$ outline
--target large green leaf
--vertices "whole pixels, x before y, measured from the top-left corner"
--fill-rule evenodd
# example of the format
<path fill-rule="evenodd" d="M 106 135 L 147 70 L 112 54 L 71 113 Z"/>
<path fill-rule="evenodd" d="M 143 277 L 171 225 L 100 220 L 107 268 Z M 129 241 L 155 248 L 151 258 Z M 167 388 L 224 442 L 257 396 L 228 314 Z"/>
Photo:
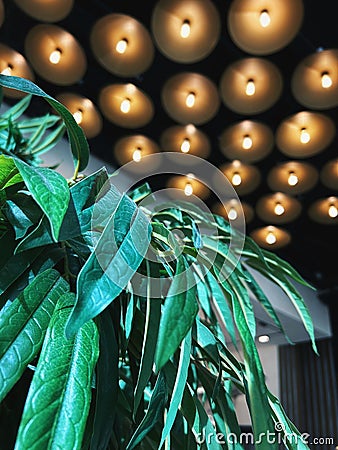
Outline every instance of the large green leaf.
<path fill-rule="evenodd" d="M 76 332 L 78 328 L 88 320 L 95 317 L 109 305 L 125 288 L 139 267 L 147 251 L 150 241 L 151 227 L 148 219 L 132 200 L 125 195 L 121 196 L 96 245 L 95 250 L 90 256 L 83 267 L 78 277 L 77 284 L 77 297 L 75 306 L 66 328 L 67 337 Z"/>
<path fill-rule="evenodd" d="M 30 166 L 22 161 L 17 159 L 15 163 L 27 187 L 38 204 L 46 215 L 50 223 L 53 239 L 57 241 L 63 219 L 69 204 L 70 193 L 66 179 L 58 173 L 50 169 Z"/>
<path fill-rule="evenodd" d="M 178 259 L 176 271 L 174 278 L 171 284 L 163 307 L 155 356 L 155 362 L 156 370 L 159 371 L 173 355 L 192 326 L 198 312 L 198 304 L 196 296 L 196 288 L 195 281 L 190 268 L 184 257 Z"/>
<path fill-rule="evenodd" d="M 19 182 L 23 181 L 21 176 L 15 164 L 13 159 L 0 154 L 0 189 L 4 189 Z"/>
<path fill-rule="evenodd" d="M 51 449 L 74 450 L 81 449 L 82 438 L 84 432 L 91 399 L 91 388 L 93 372 L 99 353 L 98 331 L 93 321 L 88 321 L 71 340 L 66 339 L 64 328 L 74 301 L 74 294 L 68 292 L 60 298 L 57 304 L 47 331 L 36 370 L 28 393 L 18 433 L 15 450 L 30 450 Z"/>
<path fill-rule="evenodd" d="M 42 97 L 48 102 L 63 119 L 67 128 L 67 131 L 71 146 L 76 172 L 82 171 L 87 167 L 89 159 L 89 146 L 83 131 L 81 127 L 76 122 L 73 116 L 67 108 L 58 101 L 46 93 L 34 83 L 26 79 L 13 76 L 5 76 L 0 74 L 0 86 L 19 90 L 26 93 Z"/>
<path fill-rule="evenodd" d="M 55 306 L 59 297 L 69 289 L 68 284 L 61 277 L 57 271 L 50 269 L 37 276 L 34 280 L 17 299 L 2 311 L 0 315 L 0 402 L 21 376 L 27 365 L 37 354 L 41 348 L 45 334 L 47 328 Z"/>

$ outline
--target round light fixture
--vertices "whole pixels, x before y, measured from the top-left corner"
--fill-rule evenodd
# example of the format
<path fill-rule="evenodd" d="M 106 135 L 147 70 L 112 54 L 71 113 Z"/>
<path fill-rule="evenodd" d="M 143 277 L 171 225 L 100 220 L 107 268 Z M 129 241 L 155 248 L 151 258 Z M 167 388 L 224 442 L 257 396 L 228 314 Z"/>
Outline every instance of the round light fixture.
<path fill-rule="evenodd" d="M 190 123 L 189 125 L 183 126 L 175 125 L 164 130 L 160 138 L 160 145 L 163 151 L 179 152 L 185 154 L 190 154 L 202 158 L 207 158 L 210 152 L 210 148 L 211 148 L 209 139 L 207 135 Z M 188 163 L 191 164 L 190 158 Z M 184 159 L 182 159 L 182 163 L 184 163 Z"/>
<path fill-rule="evenodd" d="M 150 159 L 146 159 L 146 163 L 144 165 L 144 159 L 150 155 L 159 152 L 160 149 L 156 142 L 144 135 L 140 134 L 135 134 L 122 137 L 115 144 L 113 150 L 115 159 L 121 167 L 122 166 L 132 161 L 138 164 L 130 164 L 125 167 L 131 171 L 141 171 L 141 172 L 149 170 L 149 164 L 155 163 Z M 154 169 L 154 166 L 150 167 Z"/>
<path fill-rule="evenodd" d="M 237 159 L 247 163 L 251 163 L 256 162 L 266 157 L 272 150 L 274 143 L 274 136 L 272 131 L 266 124 L 255 121 L 245 120 L 229 126 L 222 132 L 219 141 L 220 148 L 224 155 L 230 160 Z"/>
<path fill-rule="evenodd" d="M 160 51 L 168 58 L 180 63 L 193 63 L 201 60 L 210 54 L 215 47 L 219 39 L 221 30 L 221 23 L 218 11 L 212 1 L 208 0 L 160 0 L 156 4 L 152 14 L 151 25 L 153 35 L 156 43 Z"/>
<path fill-rule="evenodd" d="M 323 184 L 327 187 L 331 189 L 338 190 L 338 158 L 336 158 L 336 159 L 328 161 L 322 168 L 320 172 L 320 179 Z"/>
<path fill-rule="evenodd" d="M 275 64 L 268 60 L 261 58 L 249 58 L 251 57 L 238 60 L 227 66 L 222 75 L 220 81 L 220 91 L 223 102 L 228 108 L 237 113 L 242 114 L 257 114 L 265 111 L 272 107 L 277 101 L 281 95 L 283 84 L 283 80 L 279 69 Z"/>
<path fill-rule="evenodd" d="M 283 48 L 290 43 L 299 31 L 302 24 L 304 13 L 304 8 L 302 0 L 233 0 L 230 5 L 227 21 L 230 36 L 234 43 L 240 48 L 250 54 L 259 55 L 265 55 L 274 53 Z"/>
<path fill-rule="evenodd" d="M 187 125 L 188 124 L 200 125 L 209 122 L 216 114 L 220 105 L 220 100 L 217 88 L 213 82 L 205 76 L 197 73 L 183 72 L 173 76 L 166 81 L 162 89 L 162 103 L 165 110 L 170 117 L 181 124 Z"/>
<path fill-rule="evenodd" d="M 256 208 L 257 215 L 264 221 L 268 223 L 277 224 L 281 224 L 290 222 L 298 218 L 301 212 L 302 208 L 301 203 L 296 199 L 288 195 L 281 192 L 274 193 L 268 194 L 262 197 L 257 201 Z"/>
<path fill-rule="evenodd" d="M 73 115 L 75 119 L 78 124 L 83 130 L 85 134 L 88 139 L 95 137 L 99 134 L 103 126 L 102 122 L 102 118 L 100 113 L 94 104 L 90 99 L 80 95 L 70 92 L 64 92 L 56 96 L 56 99 L 66 107 Z"/>
<path fill-rule="evenodd" d="M 298 65 L 294 71 L 291 82 L 291 86 L 294 97 L 299 103 L 308 108 L 313 109 L 326 109 L 333 108 L 338 106 L 338 49 L 330 49 L 316 52 L 304 58 Z"/>
<path fill-rule="evenodd" d="M 280 191 L 292 195 L 301 194 L 310 190 L 316 185 L 319 177 L 317 169 L 315 167 L 308 163 L 296 161 L 287 161 L 273 166 L 268 174 L 267 181 L 270 188 L 275 191 Z"/>
<path fill-rule="evenodd" d="M 74 4 L 74 0 L 14 0 L 18 7 L 22 10 L 28 15 L 37 20 L 43 22 L 57 22 L 62 20 L 69 15 L 72 9 Z"/>
<path fill-rule="evenodd" d="M 0 43 L 0 74 L 8 76 L 15 76 L 25 78 L 34 81 L 35 76 L 29 64 L 23 55 L 11 48 L 6 45 Z M 23 97 L 28 94 L 21 91 L 15 90 L 17 89 L 2 88 L 4 96 L 10 98 L 14 98 L 18 99 Z"/>
<path fill-rule="evenodd" d="M 169 178 L 167 183 L 167 187 L 177 189 L 181 191 L 181 193 L 174 191 L 174 196 L 181 200 L 194 201 L 195 197 L 197 197 L 202 200 L 207 198 L 209 196 L 210 192 L 209 188 L 203 183 L 197 179 L 195 177 L 193 174 L 188 174 L 186 175 L 177 175 Z"/>
<path fill-rule="evenodd" d="M 230 163 L 226 163 L 219 168 L 232 184 L 238 195 L 245 195 L 250 193 L 256 189 L 259 184 L 261 180 L 261 176 L 259 171 L 256 166 L 243 163 L 238 160 L 235 160 Z"/>
<path fill-rule="evenodd" d="M 338 197 L 334 196 L 329 196 L 331 197 L 323 198 L 319 199 L 313 202 L 309 208 L 308 213 L 311 219 L 318 223 L 322 224 L 333 225 L 338 225 Z"/>
<path fill-rule="evenodd" d="M 154 109 L 153 104 L 149 96 L 144 92 L 133 84 L 130 83 L 126 84 L 114 84 L 108 85 L 101 89 L 99 96 L 99 107 L 106 118 L 113 123 L 128 128 L 136 128 L 144 126 L 152 120 L 154 113 Z"/>
<path fill-rule="evenodd" d="M 248 203 L 236 200 L 237 199 L 231 199 L 224 204 L 218 203 L 214 206 L 213 211 L 214 213 L 223 217 L 227 220 L 233 225 L 241 224 L 242 227 L 243 218 L 244 216 L 245 223 L 249 223 L 253 220 L 254 216 L 254 210 Z"/>
<path fill-rule="evenodd" d="M 90 38 L 91 47 L 98 62 L 108 71 L 119 76 L 136 76 L 146 71 L 152 63 L 154 56 L 154 46 L 150 35 L 148 31 L 141 22 L 130 16 L 122 14 L 109 14 L 102 17 L 96 21 L 91 31 Z"/>
<path fill-rule="evenodd" d="M 279 227 L 270 225 L 264 227 L 258 228 L 252 231 L 250 235 L 258 245 L 266 249 L 271 250 L 275 250 L 287 246 L 291 241 L 291 234 L 287 231 Z"/>
<path fill-rule="evenodd" d="M 59 26 L 47 24 L 38 24 L 29 30 L 25 39 L 25 53 L 34 70 L 43 78 L 48 81 L 55 84 L 64 86 L 74 84 L 81 80 L 85 73 L 87 66 L 87 62 L 85 53 L 78 41 L 72 34 Z"/>
<path fill-rule="evenodd" d="M 307 111 L 302 111 L 288 117 L 281 122 L 277 128 L 275 137 L 277 145 L 281 152 L 288 156 L 300 158 L 306 158 L 317 154 L 329 146 L 334 138 L 336 130 L 333 120 L 325 114 Z"/>

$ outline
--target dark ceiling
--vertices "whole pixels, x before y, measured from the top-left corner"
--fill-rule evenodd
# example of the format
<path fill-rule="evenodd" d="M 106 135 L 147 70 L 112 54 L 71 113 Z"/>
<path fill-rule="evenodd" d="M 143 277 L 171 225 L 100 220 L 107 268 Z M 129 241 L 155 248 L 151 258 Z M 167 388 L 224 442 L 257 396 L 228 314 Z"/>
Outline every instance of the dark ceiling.
<path fill-rule="evenodd" d="M 225 67 L 233 61 L 249 55 L 235 46 L 228 34 L 226 22 L 230 1 L 222 0 L 212 0 L 219 11 L 222 24 L 221 37 L 217 45 L 210 55 L 199 62 L 191 64 L 182 64 L 169 60 L 155 47 L 155 58 L 150 68 L 135 78 L 121 78 L 106 71 L 96 60 L 90 47 L 89 38 L 91 28 L 96 20 L 106 14 L 117 12 L 130 15 L 137 19 L 150 30 L 151 16 L 156 1 L 137 2 L 126 0 L 76 0 L 71 13 L 57 24 L 69 31 L 77 38 L 86 52 L 88 67 L 83 79 L 75 85 L 65 87 L 53 85 L 36 75 L 36 83 L 49 94 L 53 96 L 66 91 L 79 93 L 89 98 L 96 104 L 100 89 L 105 85 L 116 82 L 132 82 L 151 97 L 155 108 L 155 116 L 149 124 L 139 129 L 132 130 L 119 127 L 105 120 L 102 133 L 89 141 L 91 152 L 113 166 L 118 165 L 113 156 L 113 144 L 122 136 L 141 133 L 158 142 L 162 131 L 175 123 L 166 113 L 161 104 L 161 91 L 163 84 L 170 76 L 183 71 L 194 71 L 205 75 L 218 84 Z M 214 118 L 199 128 L 209 136 L 212 147 L 209 161 L 217 166 L 227 162 L 226 158 L 219 149 L 219 137 L 224 128 L 244 118 L 265 122 L 274 132 L 281 120 L 294 113 L 306 109 L 295 100 L 290 89 L 290 79 L 297 64 L 306 56 L 321 48 L 325 49 L 338 48 L 338 36 L 336 18 L 336 2 L 332 0 L 304 0 L 305 13 L 301 29 L 291 43 L 279 51 L 265 57 L 276 64 L 282 73 L 284 81 L 283 92 L 279 100 L 266 112 L 247 117 L 235 113 L 222 104 Z M 319 181 L 314 188 L 304 194 L 297 196 L 303 207 L 300 217 L 296 220 L 282 226 L 293 235 L 290 245 L 275 251 L 296 267 L 305 278 L 324 292 L 333 292 L 337 289 L 338 281 L 337 269 L 338 235 L 336 225 L 320 225 L 309 218 L 307 211 L 310 204 L 318 198 L 337 194 Z M 10 0 L 4 1 L 6 13 L 5 21 L 0 30 L 0 41 L 24 54 L 24 40 L 28 30 L 38 22 L 24 13 Z M 255 207 L 256 202 L 262 195 L 271 192 L 266 182 L 266 175 L 274 165 L 288 159 L 276 146 L 267 157 L 256 163 L 262 174 L 262 180 L 258 188 L 250 194 L 243 196 L 243 200 Z M 320 153 L 305 160 L 319 169 L 328 161 L 338 156 L 338 137 L 337 132 L 332 144 Z M 41 113 L 47 107 L 38 99 L 34 99 L 30 113 Z M 247 233 L 258 227 L 267 225 L 256 216 L 247 226 Z M 338 108 L 325 110 L 325 113 L 338 123 Z M 163 187 L 164 178 L 153 179 L 153 188 Z M 210 198 L 205 201 L 211 207 L 214 199 Z"/>

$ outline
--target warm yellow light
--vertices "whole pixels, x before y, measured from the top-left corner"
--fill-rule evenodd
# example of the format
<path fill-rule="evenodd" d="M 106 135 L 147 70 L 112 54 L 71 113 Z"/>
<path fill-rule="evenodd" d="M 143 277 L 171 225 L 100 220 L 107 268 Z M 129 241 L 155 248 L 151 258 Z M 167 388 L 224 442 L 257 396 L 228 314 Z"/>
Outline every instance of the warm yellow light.
<path fill-rule="evenodd" d="M 184 138 L 181 145 L 181 149 L 182 153 L 187 153 L 189 152 L 191 147 L 190 140 L 188 138 Z"/>
<path fill-rule="evenodd" d="M 307 144 L 310 140 L 311 139 L 310 135 L 306 129 L 307 128 L 302 128 L 300 134 L 300 140 L 302 144 Z"/>
<path fill-rule="evenodd" d="M 49 57 L 49 61 L 53 64 L 58 64 L 60 62 L 62 51 L 58 48 L 51 53 Z"/>
<path fill-rule="evenodd" d="M 229 210 L 228 215 L 229 220 L 236 220 L 238 216 L 237 212 L 235 208 L 231 207 Z"/>
<path fill-rule="evenodd" d="M 332 79 L 328 73 L 329 72 L 323 72 L 321 78 L 321 83 L 323 88 L 330 88 L 332 85 L 333 84 Z"/>
<path fill-rule="evenodd" d="M 1 71 L 2 76 L 3 75 L 10 76 L 12 73 L 12 68 L 9 64 L 6 68 Z"/>
<path fill-rule="evenodd" d="M 186 100 L 186 106 L 190 108 L 192 108 L 195 104 L 195 100 L 196 96 L 195 93 L 191 92 L 187 95 Z"/>
<path fill-rule="evenodd" d="M 261 11 L 259 19 L 260 25 L 264 28 L 268 27 L 270 25 L 271 21 L 270 15 L 266 9 L 265 9 Z"/>
<path fill-rule="evenodd" d="M 252 139 L 249 135 L 245 135 L 243 138 L 242 144 L 242 148 L 246 150 L 250 149 L 251 148 L 252 148 L 253 143 Z"/>
<path fill-rule="evenodd" d="M 274 209 L 275 214 L 279 216 L 283 214 L 285 211 L 285 209 L 281 203 L 277 202 Z"/>
<path fill-rule="evenodd" d="M 337 207 L 333 204 L 332 204 L 329 206 L 328 213 L 331 218 L 336 218 L 338 215 L 338 211 Z"/>
<path fill-rule="evenodd" d="M 133 160 L 136 162 L 140 162 L 142 158 L 142 152 L 140 148 L 136 148 L 133 153 Z"/>
<path fill-rule="evenodd" d="M 75 120 L 78 123 L 76 124 L 80 124 L 82 122 L 83 118 L 83 113 L 81 109 L 77 110 L 79 111 L 74 112 L 73 116 Z"/>
<path fill-rule="evenodd" d="M 246 89 L 246 95 L 250 96 L 254 95 L 256 91 L 255 84 L 253 79 L 249 79 L 247 82 Z"/>
<path fill-rule="evenodd" d="M 190 21 L 188 20 L 184 20 L 181 27 L 180 34 L 182 38 L 186 38 L 190 36 L 191 30 Z"/>
<path fill-rule="evenodd" d="M 131 105 L 131 101 L 128 97 L 121 102 L 120 108 L 121 112 L 125 113 L 126 114 L 130 111 Z"/>
<path fill-rule="evenodd" d="M 237 186 L 241 184 L 242 180 L 242 179 L 239 173 L 237 172 L 235 172 L 232 177 L 232 184 L 235 186 Z"/>
<path fill-rule="evenodd" d="M 184 192 L 186 196 L 191 196 L 193 193 L 193 187 L 191 183 L 189 182 L 187 182 L 184 189 Z"/>
<path fill-rule="evenodd" d="M 277 240 L 275 235 L 271 230 L 266 236 L 266 242 L 271 245 L 275 243 L 276 243 Z"/>
<path fill-rule="evenodd" d="M 298 184 L 299 180 L 296 174 L 292 171 L 291 172 L 290 170 L 288 179 L 288 183 L 290 186 L 294 186 Z"/>
<path fill-rule="evenodd" d="M 116 45 L 116 51 L 120 54 L 124 54 L 127 48 L 128 44 L 128 40 L 124 38 L 120 40 L 119 40 Z"/>

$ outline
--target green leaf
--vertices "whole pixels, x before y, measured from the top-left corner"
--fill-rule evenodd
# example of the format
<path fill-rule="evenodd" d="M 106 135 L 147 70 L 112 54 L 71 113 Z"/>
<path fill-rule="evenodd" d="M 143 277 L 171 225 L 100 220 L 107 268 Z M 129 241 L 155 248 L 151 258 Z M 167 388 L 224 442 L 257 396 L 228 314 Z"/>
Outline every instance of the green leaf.
<path fill-rule="evenodd" d="M 179 408 L 181 404 L 187 380 L 188 373 L 188 369 L 190 364 L 190 356 L 192 340 L 191 337 L 191 329 L 182 342 L 180 355 L 175 383 L 172 394 L 169 408 L 167 412 L 166 418 L 165 425 L 162 431 L 161 440 L 158 448 L 161 448 L 170 432 L 174 424 L 175 419 Z"/>
<path fill-rule="evenodd" d="M 15 163 L 26 185 L 32 194 L 33 197 L 46 215 L 50 223 L 53 237 L 55 241 L 57 241 L 63 219 L 69 203 L 70 193 L 66 179 L 58 173 L 50 169 L 37 167 L 39 168 L 32 167 L 20 160 L 15 160 Z"/>
<path fill-rule="evenodd" d="M 113 301 L 127 285 L 137 270 L 143 259 L 150 243 L 151 227 L 148 219 L 142 211 L 138 209 L 135 203 L 124 194 L 113 212 L 94 250 L 83 267 L 78 277 L 77 284 L 77 297 L 75 307 L 67 325 L 67 336 L 73 334 L 84 323 L 88 320 L 95 317 Z"/>
<path fill-rule="evenodd" d="M 0 155 L 0 189 L 4 189 L 10 186 L 23 181 L 23 180 L 12 158 L 4 156 L 5 155 Z"/>
<path fill-rule="evenodd" d="M 21 376 L 29 362 L 37 355 L 41 348 L 45 334 L 47 328 L 55 306 L 59 297 L 69 289 L 68 284 L 61 277 L 57 271 L 50 269 L 37 276 L 33 281 L 16 300 L 3 310 L 0 315 L 0 402 L 4 398 Z"/>
<path fill-rule="evenodd" d="M 38 141 L 34 146 L 32 144 L 30 147 L 28 143 L 27 145 L 30 150 L 31 155 L 41 155 L 45 153 L 54 147 L 60 140 L 64 135 L 66 129 L 64 123 L 61 123 L 55 130 L 51 131 L 48 135 L 44 137 L 43 142 L 38 145 Z"/>
<path fill-rule="evenodd" d="M 182 257 L 178 259 L 175 276 L 171 284 L 163 307 L 156 350 L 155 357 L 155 362 L 156 370 L 159 371 L 173 355 L 192 326 L 198 312 L 198 303 L 196 297 L 196 288 L 194 278 L 185 259 Z"/>
<path fill-rule="evenodd" d="M 17 119 L 26 111 L 30 104 L 31 103 L 32 95 L 27 95 L 17 102 L 10 108 L 2 114 L 2 118 L 6 119 L 10 119 L 13 121 Z"/>
<path fill-rule="evenodd" d="M 45 337 L 38 364 L 29 389 L 18 433 L 15 450 L 32 450 L 47 449 L 80 450 L 91 399 L 91 387 L 93 372 L 98 356 L 99 348 L 97 328 L 92 320 L 86 323 L 79 331 L 73 339 L 66 340 L 64 329 L 74 300 L 74 294 L 70 293 L 63 295 L 58 301 Z"/>
<path fill-rule="evenodd" d="M 42 97 L 49 103 L 62 118 L 66 126 L 76 169 L 76 172 L 82 171 L 87 167 L 89 159 L 89 148 L 87 140 L 81 127 L 76 122 L 73 116 L 66 107 L 46 93 L 35 84 L 32 82 L 23 78 L 12 76 L 5 76 L 0 74 L 0 86 L 16 89 L 26 93 Z"/>
<path fill-rule="evenodd" d="M 137 446 L 143 439 L 163 417 L 164 408 L 167 400 L 167 391 L 165 379 L 164 375 L 160 372 L 157 378 L 157 380 L 149 402 L 148 409 L 142 421 L 135 431 L 127 445 L 126 450 L 131 450 Z"/>
<path fill-rule="evenodd" d="M 5 213 L 10 222 L 14 229 L 15 233 L 15 238 L 18 239 L 22 238 L 26 234 L 28 230 L 33 224 L 33 223 L 23 210 L 17 206 L 17 204 L 10 200 L 7 200 L 6 204 Z"/>

